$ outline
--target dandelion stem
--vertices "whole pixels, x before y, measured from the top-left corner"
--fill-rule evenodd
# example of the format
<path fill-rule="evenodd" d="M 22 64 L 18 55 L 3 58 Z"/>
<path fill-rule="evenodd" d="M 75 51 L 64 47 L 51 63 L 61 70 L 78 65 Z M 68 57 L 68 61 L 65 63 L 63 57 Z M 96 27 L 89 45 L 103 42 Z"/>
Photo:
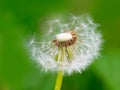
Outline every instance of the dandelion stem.
<path fill-rule="evenodd" d="M 54 90 L 61 90 L 62 81 L 63 77 L 63 72 L 61 71 L 59 71 L 57 75 L 56 83 L 55 88 Z"/>

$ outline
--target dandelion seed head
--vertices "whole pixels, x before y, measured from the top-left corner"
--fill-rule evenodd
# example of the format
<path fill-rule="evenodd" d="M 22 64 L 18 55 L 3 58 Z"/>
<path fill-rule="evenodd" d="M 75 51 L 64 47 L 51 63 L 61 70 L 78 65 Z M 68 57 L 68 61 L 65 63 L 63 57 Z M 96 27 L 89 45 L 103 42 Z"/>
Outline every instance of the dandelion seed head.
<path fill-rule="evenodd" d="M 57 18 L 54 19 L 48 22 L 48 25 L 49 27 L 45 29 L 48 30 L 48 33 L 44 35 L 47 38 L 43 38 L 45 42 L 40 41 L 33 39 L 30 42 L 30 48 L 31 54 L 33 58 L 38 64 L 38 65 L 42 66 L 43 70 L 48 71 L 52 71 L 56 72 L 61 70 L 65 73 L 69 74 L 69 75 L 73 73 L 73 72 L 77 72 L 81 73 L 85 68 L 91 64 L 94 60 L 96 58 L 99 56 L 99 52 L 101 48 L 102 41 L 102 37 L 100 33 L 96 30 L 98 25 L 93 22 L 90 18 L 91 17 L 77 16 L 70 16 L 70 17 L 66 19 L 66 17 L 61 19 Z"/>

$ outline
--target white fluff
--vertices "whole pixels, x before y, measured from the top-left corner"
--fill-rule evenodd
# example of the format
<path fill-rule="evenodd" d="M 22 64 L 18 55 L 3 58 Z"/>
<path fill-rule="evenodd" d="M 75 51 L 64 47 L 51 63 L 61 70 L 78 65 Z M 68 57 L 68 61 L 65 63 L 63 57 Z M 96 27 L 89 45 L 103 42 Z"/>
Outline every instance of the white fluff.
<path fill-rule="evenodd" d="M 59 41 L 64 41 L 71 40 L 72 39 L 72 35 L 69 33 L 59 33 L 61 34 L 56 35 L 56 39 Z"/>
<path fill-rule="evenodd" d="M 62 62 L 60 61 L 55 61 L 55 56 L 58 52 L 58 48 L 54 44 L 52 41 L 52 40 L 44 42 L 35 42 L 37 41 L 32 39 L 30 42 L 32 41 L 32 43 L 30 43 L 30 49 L 32 53 L 32 58 L 33 56 L 34 60 L 38 62 L 38 64 L 42 66 L 45 71 L 57 71 L 61 70 L 68 74 L 72 74 L 74 72 L 82 72 L 83 69 L 84 71 L 86 67 L 98 56 L 99 56 L 99 53 L 102 41 L 101 36 L 101 34 L 97 31 L 96 30 L 97 25 L 94 23 L 92 21 L 89 17 L 81 17 L 83 16 L 76 17 L 72 16 L 68 22 L 65 22 L 58 18 L 53 20 L 49 22 L 50 24 L 49 30 L 50 29 L 49 37 L 56 36 L 57 40 L 61 41 L 65 41 L 71 39 L 72 37 L 70 34 L 62 33 L 66 31 L 70 31 L 74 30 L 77 34 L 77 40 L 75 44 L 69 47 L 72 49 L 73 55 L 73 59 L 69 62 L 66 57 L 68 56 L 65 56 L 65 58 Z M 55 32 L 60 33 L 62 34 L 54 34 Z M 47 38 L 43 38 L 44 40 Z"/>

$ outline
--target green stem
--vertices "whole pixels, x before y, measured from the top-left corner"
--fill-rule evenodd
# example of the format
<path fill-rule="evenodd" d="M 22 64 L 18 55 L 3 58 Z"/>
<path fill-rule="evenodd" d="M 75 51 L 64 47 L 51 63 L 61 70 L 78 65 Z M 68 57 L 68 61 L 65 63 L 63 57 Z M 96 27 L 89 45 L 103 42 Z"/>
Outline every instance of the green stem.
<path fill-rule="evenodd" d="M 56 83 L 55 88 L 54 90 L 61 90 L 62 82 L 63 76 L 63 72 L 61 71 L 59 71 L 57 75 Z"/>

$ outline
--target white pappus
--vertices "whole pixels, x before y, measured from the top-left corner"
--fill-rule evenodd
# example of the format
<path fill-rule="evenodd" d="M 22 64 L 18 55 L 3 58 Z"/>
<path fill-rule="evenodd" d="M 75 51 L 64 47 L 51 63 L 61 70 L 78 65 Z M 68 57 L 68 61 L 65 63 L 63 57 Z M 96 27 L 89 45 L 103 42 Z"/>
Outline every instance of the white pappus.
<path fill-rule="evenodd" d="M 38 41 L 35 38 L 31 40 L 29 44 L 30 46 L 30 50 L 33 58 L 38 64 L 42 66 L 43 70 L 48 71 L 60 71 L 60 70 L 70 75 L 71 74 L 74 72 L 77 72 L 81 73 L 95 58 L 99 56 L 99 52 L 101 48 L 102 38 L 101 34 L 96 30 L 98 26 L 97 24 L 93 23 L 93 22 L 90 17 L 78 16 L 79 17 L 71 16 L 69 18 L 65 20 L 65 18 L 56 18 L 52 20 L 48 21 L 48 33 L 46 34 L 46 38 L 42 38 L 46 42 Z"/>

